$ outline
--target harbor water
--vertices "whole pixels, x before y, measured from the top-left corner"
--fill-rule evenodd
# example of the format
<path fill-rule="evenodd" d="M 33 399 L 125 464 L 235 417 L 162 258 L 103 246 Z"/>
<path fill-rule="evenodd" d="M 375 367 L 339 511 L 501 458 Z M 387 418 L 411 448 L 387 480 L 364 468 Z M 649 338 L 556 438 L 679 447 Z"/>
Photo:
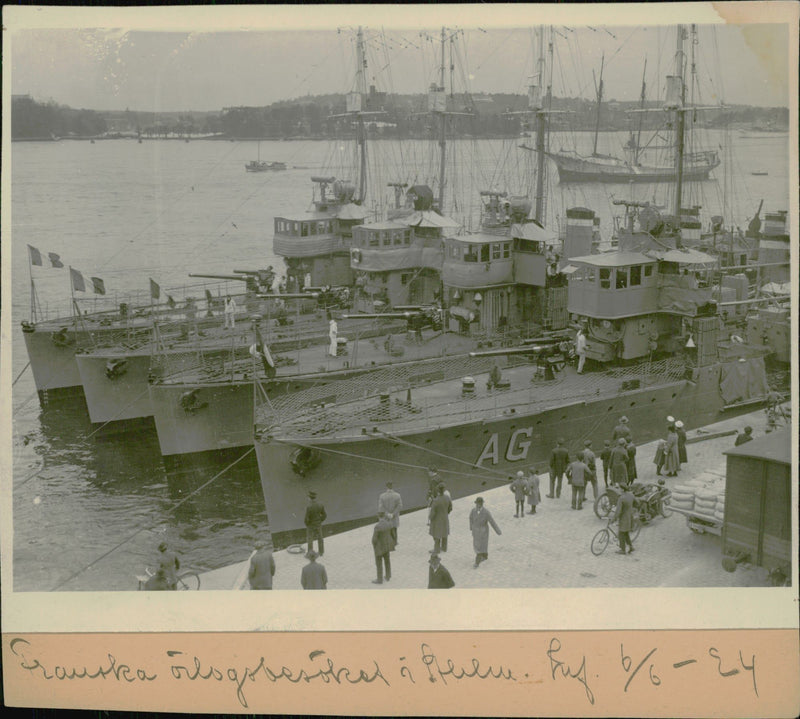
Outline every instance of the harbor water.
<path fill-rule="evenodd" d="M 273 216 L 300 214 L 310 206 L 311 175 L 348 177 L 335 168 L 350 161 L 349 144 L 309 141 L 261 142 L 260 158 L 287 163 L 287 171 L 247 174 L 243 165 L 256 156 L 256 142 L 149 140 L 108 140 L 93 143 L 74 141 L 16 143 L 12 145 L 12 183 L 11 336 L 13 385 L 12 402 L 13 518 L 14 591 L 133 590 L 144 567 L 153 564 L 156 545 L 165 539 L 180 555 L 184 566 L 206 571 L 248 558 L 254 541 L 267 531 L 267 515 L 253 452 L 244 450 L 179 471 L 165 471 L 154 430 L 115 436 L 94 432 L 82 400 L 41 407 L 28 363 L 19 322 L 30 319 L 31 275 L 40 307 L 48 315 L 70 314 L 69 266 L 103 279 L 110 300 L 136 290 L 146 303 L 150 277 L 164 288 L 179 288 L 190 283 L 187 272 L 224 272 L 273 266 L 281 273 L 283 261 L 271 254 Z M 690 184 L 684 205 L 701 204 L 705 218 L 718 213 L 743 228 L 764 198 L 763 212 L 788 208 L 788 139 L 787 135 L 739 136 L 733 134 L 731 147 L 709 181 Z M 445 207 L 476 228 L 479 191 L 497 186 L 518 195 L 526 191 L 520 162 L 507 158 L 530 154 L 516 149 L 517 141 L 454 141 Z M 614 199 L 649 200 L 667 206 L 662 187 L 656 186 L 560 185 L 553 167 L 547 205 L 548 225 L 555 229 L 566 208 L 579 205 L 592 208 L 600 215 L 602 236 L 608 239 L 613 227 Z M 391 140 L 371 143 L 369 187 L 376 188 L 370 208 L 390 203 L 388 181 L 434 184 L 435 152 L 428 143 L 412 142 L 410 151 Z M 601 151 L 614 151 L 625 139 L 623 132 L 601 136 Z M 29 267 L 28 243 L 44 253 L 43 266 Z M 591 133 L 569 138 L 580 152 L 591 148 Z M 81 309 L 92 310 L 93 294 L 75 293 Z M 48 252 L 58 253 L 65 268 L 48 267 Z M 724 144 L 723 132 L 711 133 L 712 148 Z M 568 138 L 551 137 L 551 147 L 566 146 Z M 518 179 L 506 174 L 512 166 Z"/>

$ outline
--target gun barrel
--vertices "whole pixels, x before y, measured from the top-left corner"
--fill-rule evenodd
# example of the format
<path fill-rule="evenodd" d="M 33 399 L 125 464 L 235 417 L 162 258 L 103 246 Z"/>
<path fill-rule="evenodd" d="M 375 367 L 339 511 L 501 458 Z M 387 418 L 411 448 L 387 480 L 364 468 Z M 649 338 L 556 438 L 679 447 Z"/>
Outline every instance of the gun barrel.
<path fill-rule="evenodd" d="M 340 315 L 340 319 L 409 319 L 415 315 L 415 313 L 409 312 L 400 313 L 394 312 L 387 312 L 385 313 L 368 313 L 346 314 Z"/>
<path fill-rule="evenodd" d="M 257 294 L 257 297 L 264 299 L 318 299 L 318 293 L 266 293 L 264 294 Z"/>
<path fill-rule="evenodd" d="M 192 273 L 188 273 L 190 277 L 204 278 L 226 280 L 231 280 L 246 281 L 251 278 L 246 276 L 233 274 L 214 274 Z"/>
<path fill-rule="evenodd" d="M 473 351 L 468 354 L 471 357 L 499 356 L 517 354 L 539 354 L 548 349 L 552 349 L 552 345 L 545 346 L 539 345 L 532 345 L 525 347 L 513 347 L 479 351 Z"/>

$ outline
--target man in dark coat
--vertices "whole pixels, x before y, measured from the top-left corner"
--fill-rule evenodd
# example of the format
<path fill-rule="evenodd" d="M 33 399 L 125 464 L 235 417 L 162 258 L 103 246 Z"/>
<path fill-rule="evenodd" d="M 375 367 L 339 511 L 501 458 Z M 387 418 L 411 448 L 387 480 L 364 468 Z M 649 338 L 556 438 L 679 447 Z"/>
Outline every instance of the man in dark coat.
<path fill-rule="evenodd" d="M 627 554 L 634 551 L 629 533 L 633 526 L 633 505 L 634 497 L 627 484 L 619 498 L 612 518 L 619 521 L 618 538 L 620 548 L 616 553 L 626 554 L 626 545 L 628 548 Z"/>
<path fill-rule="evenodd" d="M 493 528 L 496 534 L 500 535 L 502 533 L 488 509 L 484 507 L 484 501 L 482 497 L 478 497 L 475 501 L 475 506 L 471 511 L 469 518 L 469 524 L 473 539 L 473 547 L 476 554 L 474 566 L 476 569 L 482 561 L 488 560 L 489 525 Z"/>
<path fill-rule="evenodd" d="M 434 539 L 434 545 L 433 552 L 438 553 L 447 551 L 447 541 L 449 533 L 449 514 L 452 509 L 452 502 L 445 494 L 444 485 L 440 484 L 437 488 L 437 494 L 431 504 L 429 512 L 429 533 Z"/>
<path fill-rule="evenodd" d="M 391 570 L 390 553 L 395 549 L 395 542 L 391 533 L 392 527 L 392 523 L 384 512 L 378 513 L 378 520 L 373 530 L 372 543 L 374 551 L 377 574 L 377 578 L 372 582 L 378 584 L 382 584 L 384 576 L 384 567 L 386 581 L 391 580 Z"/>
<path fill-rule="evenodd" d="M 564 441 L 563 437 L 557 440 L 557 446 L 552 450 L 550 460 L 550 491 L 547 497 L 551 498 L 556 497 L 560 497 L 562 485 L 563 476 L 569 463 L 569 452 L 563 447 Z"/>
<path fill-rule="evenodd" d="M 316 502 L 316 493 L 312 491 L 308 492 L 309 502 L 306 509 L 305 518 L 305 525 L 307 529 L 307 541 L 309 554 L 313 549 L 313 540 L 317 539 L 319 556 L 324 556 L 324 544 L 322 526 L 327 517 L 324 507 L 321 503 Z"/>
<path fill-rule="evenodd" d="M 626 447 L 626 451 L 628 456 L 627 468 L 628 476 L 628 482 L 631 483 L 637 479 L 638 479 L 638 475 L 636 463 L 636 456 L 637 450 L 633 442 L 629 441 Z"/>
<path fill-rule="evenodd" d="M 428 589 L 448 589 L 453 587 L 455 583 L 447 569 L 441 564 L 439 554 L 433 553 L 429 560 Z"/>
<path fill-rule="evenodd" d="M 611 485 L 627 486 L 628 480 L 627 468 L 628 464 L 627 441 L 623 436 L 617 440 L 617 444 L 611 449 L 609 463 Z"/>
<path fill-rule="evenodd" d="M 600 457 L 602 465 L 604 480 L 604 484 L 607 489 L 608 485 L 608 475 L 610 462 L 611 446 L 610 440 L 605 440 L 603 449 L 601 450 Z"/>
<path fill-rule="evenodd" d="M 592 441 L 588 439 L 584 441 L 584 448 L 582 454 L 583 461 L 589 469 L 591 473 L 585 477 L 587 485 L 591 484 L 593 491 L 593 499 L 596 500 L 597 496 L 597 482 L 596 457 L 591 448 Z"/>
<path fill-rule="evenodd" d="M 393 490 L 393 483 L 389 480 L 386 484 L 386 490 L 379 496 L 378 505 L 378 509 L 379 515 L 381 512 L 385 513 L 392 526 L 391 532 L 395 545 L 397 545 L 398 539 L 399 516 L 402 509 L 402 499 L 399 493 Z"/>
<path fill-rule="evenodd" d="M 304 590 L 326 590 L 328 580 L 326 570 L 324 566 L 315 562 L 318 556 L 317 552 L 311 550 L 305 555 L 309 560 L 308 564 L 303 567 L 301 574 L 301 585 Z"/>
<path fill-rule="evenodd" d="M 743 432 L 738 434 L 737 435 L 734 446 L 738 446 L 752 440 L 753 438 L 752 434 L 753 430 L 751 426 L 745 426 Z"/>
<path fill-rule="evenodd" d="M 581 451 L 575 455 L 575 459 L 568 467 L 566 471 L 569 483 L 572 488 L 572 509 L 582 510 L 582 504 L 584 499 L 585 485 L 588 477 L 592 475 L 591 471 L 583 460 L 583 453 Z"/>
<path fill-rule="evenodd" d="M 259 542 L 256 546 L 256 551 L 251 558 L 248 577 L 251 590 L 272 590 L 273 577 L 276 570 L 274 558 L 271 550 L 267 548 L 264 542 Z"/>

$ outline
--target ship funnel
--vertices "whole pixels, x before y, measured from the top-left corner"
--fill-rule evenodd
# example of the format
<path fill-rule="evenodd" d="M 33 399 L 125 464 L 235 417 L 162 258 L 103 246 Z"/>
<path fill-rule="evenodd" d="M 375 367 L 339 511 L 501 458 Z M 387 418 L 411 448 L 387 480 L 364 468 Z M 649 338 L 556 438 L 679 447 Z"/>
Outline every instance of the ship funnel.
<path fill-rule="evenodd" d="M 595 212 L 585 207 L 575 207 L 566 210 L 566 230 L 565 234 L 563 259 L 591 254 L 594 236 Z"/>

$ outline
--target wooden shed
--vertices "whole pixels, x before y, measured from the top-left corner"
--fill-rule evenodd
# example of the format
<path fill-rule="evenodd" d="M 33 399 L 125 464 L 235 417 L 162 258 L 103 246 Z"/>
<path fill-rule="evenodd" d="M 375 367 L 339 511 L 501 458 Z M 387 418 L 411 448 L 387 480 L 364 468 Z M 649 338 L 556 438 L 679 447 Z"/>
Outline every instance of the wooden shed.
<path fill-rule="evenodd" d="M 724 555 L 748 555 L 747 562 L 770 569 L 781 567 L 788 572 L 791 568 L 792 522 L 792 494 L 791 427 L 765 435 L 727 451 L 725 515 L 722 536 Z"/>

